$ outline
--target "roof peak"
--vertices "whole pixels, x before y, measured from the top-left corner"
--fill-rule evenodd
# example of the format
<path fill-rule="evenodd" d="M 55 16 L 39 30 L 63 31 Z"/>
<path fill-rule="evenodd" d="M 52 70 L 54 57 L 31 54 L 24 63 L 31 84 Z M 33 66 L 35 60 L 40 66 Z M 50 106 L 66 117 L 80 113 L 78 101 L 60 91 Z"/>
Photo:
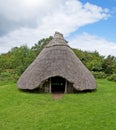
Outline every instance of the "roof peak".
<path fill-rule="evenodd" d="M 61 39 L 64 40 L 63 34 L 59 32 L 55 32 L 54 37 L 55 38 Z"/>
<path fill-rule="evenodd" d="M 67 42 L 64 38 L 62 33 L 58 32 L 55 32 L 53 39 L 46 45 L 46 47 L 59 46 L 68 46 Z"/>

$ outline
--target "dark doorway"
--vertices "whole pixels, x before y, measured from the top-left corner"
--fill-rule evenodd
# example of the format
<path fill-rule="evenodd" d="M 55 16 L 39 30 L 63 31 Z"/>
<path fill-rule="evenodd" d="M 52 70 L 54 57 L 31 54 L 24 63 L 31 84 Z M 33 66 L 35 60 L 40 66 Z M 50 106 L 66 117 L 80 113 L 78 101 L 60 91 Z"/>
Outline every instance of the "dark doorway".
<path fill-rule="evenodd" d="M 51 80 L 51 92 L 56 93 L 64 93 L 65 91 L 65 79 L 61 77 L 57 77 L 59 76 L 55 77 L 52 77 Z"/>

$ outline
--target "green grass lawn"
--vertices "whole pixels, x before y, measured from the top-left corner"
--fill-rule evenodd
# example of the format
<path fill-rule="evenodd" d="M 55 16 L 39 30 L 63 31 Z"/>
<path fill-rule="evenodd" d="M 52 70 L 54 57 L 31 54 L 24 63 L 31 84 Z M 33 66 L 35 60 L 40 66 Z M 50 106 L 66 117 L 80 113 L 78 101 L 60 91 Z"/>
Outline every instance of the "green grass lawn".
<path fill-rule="evenodd" d="M 114 82 L 110 82 L 106 80 L 98 80 L 98 86 L 97 91 L 93 92 L 76 94 L 65 94 L 62 98 L 57 100 L 53 98 L 51 94 L 41 94 L 22 92 L 17 89 L 15 83 L 0 83 L 0 130 L 116 130 L 116 83 Z"/>

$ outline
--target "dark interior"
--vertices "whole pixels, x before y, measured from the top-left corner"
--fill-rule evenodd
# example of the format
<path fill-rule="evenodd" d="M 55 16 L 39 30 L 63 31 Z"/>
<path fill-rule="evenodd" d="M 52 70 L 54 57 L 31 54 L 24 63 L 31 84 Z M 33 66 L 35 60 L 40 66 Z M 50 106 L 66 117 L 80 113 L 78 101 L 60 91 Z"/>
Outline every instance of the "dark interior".
<path fill-rule="evenodd" d="M 55 77 L 52 77 L 51 80 L 51 89 L 52 93 L 64 93 L 65 91 L 65 79 L 61 77 L 57 77 L 59 76 Z"/>

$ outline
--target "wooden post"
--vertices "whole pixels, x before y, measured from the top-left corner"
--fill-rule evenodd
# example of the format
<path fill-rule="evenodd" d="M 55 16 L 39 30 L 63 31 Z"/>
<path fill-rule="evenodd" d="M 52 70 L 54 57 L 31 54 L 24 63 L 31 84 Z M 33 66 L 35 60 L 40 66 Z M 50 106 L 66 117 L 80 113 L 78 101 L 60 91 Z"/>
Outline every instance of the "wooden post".
<path fill-rule="evenodd" d="M 49 93 L 51 93 L 51 77 L 49 80 Z"/>
<path fill-rule="evenodd" d="M 67 80 L 65 78 L 65 92 L 63 93 L 67 93 Z"/>

